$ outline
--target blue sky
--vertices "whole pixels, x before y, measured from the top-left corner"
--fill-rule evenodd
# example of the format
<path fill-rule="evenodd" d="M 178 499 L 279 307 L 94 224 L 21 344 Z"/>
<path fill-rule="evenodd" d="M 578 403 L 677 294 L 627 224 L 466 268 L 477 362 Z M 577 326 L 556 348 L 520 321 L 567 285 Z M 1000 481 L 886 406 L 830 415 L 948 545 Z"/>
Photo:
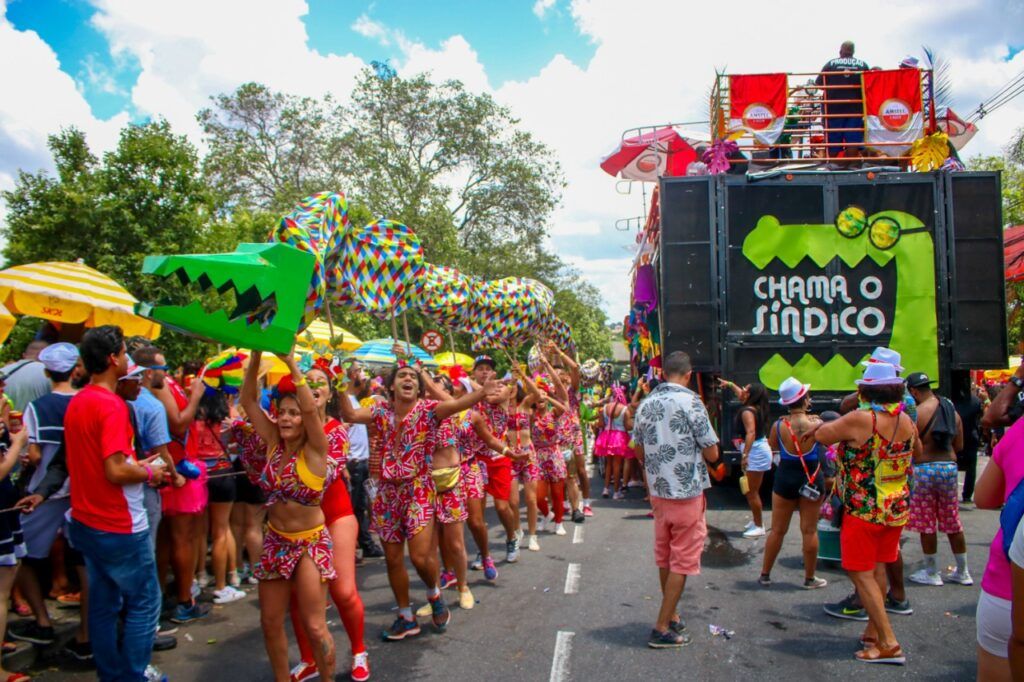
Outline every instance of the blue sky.
<path fill-rule="evenodd" d="M 792 22 L 806 10 L 806 0 L 736 0 L 724 14 L 720 5 L 669 0 L 0 0 L 0 175 L 0 190 L 13 188 L 19 170 L 53 170 L 45 139 L 64 126 L 84 129 L 95 153 L 112 149 L 124 124 L 161 117 L 201 148 L 204 142 L 194 115 L 214 96 L 255 80 L 277 91 L 312 97 L 328 94 L 345 103 L 357 73 L 373 60 L 387 60 L 404 77 L 429 71 L 435 79 L 460 79 L 470 90 L 489 93 L 521 120 L 521 126 L 549 146 L 563 170 L 568 187 L 549 224 L 550 246 L 600 288 L 609 317 L 619 320 L 628 312 L 632 233 L 615 230 L 616 221 L 645 213 L 640 185 L 622 186 L 598 168 L 601 158 L 616 147 L 624 130 L 638 126 L 707 119 L 707 93 L 717 67 L 736 73 L 813 71 L 835 54 L 841 41 L 854 38 L 858 54 L 873 65 L 895 64 L 929 44 L 952 64 L 954 108 L 965 115 L 1024 68 L 1024 4 L 1019 0 L 963 0 L 955 2 L 860 0 L 855 13 L 825 2 L 805 24 Z M 1023 97 L 984 120 L 966 155 L 999 153 L 1024 118 Z"/>

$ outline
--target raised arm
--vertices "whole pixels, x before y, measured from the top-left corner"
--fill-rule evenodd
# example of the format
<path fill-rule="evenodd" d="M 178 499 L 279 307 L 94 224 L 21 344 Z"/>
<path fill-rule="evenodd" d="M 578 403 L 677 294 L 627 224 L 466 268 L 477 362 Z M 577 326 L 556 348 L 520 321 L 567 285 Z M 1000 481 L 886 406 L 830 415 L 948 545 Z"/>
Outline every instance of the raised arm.
<path fill-rule="evenodd" d="M 580 367 L 578 363 L 560 348 L 551 341 L 550 346 L 558 355 L 569 370 L 571 381 L 571 388 L 574 392 L 578 390 L 581 382 Z"/>
<path fill-rule="evenodd" d="M 568 393 L 565 386 L 561 381 L 559 377 L 550 364 L 544 354 L 540 354 L 541 361 L 549 377 L 555 386 L 556 396 L 561 402 L 568 403 L 569 401 Z"/>
<path fill-rule="evenodd" d="M 420 374 L 422 378 L 425 392 L 428 398 L 442 402 L 452 400 L 452 396 L 447 393 L 429 374 L 420 370 Z"/>
<path fill-rule="evenodd" d="M 305 453 L 307 463 L 310 467 L 311 472 L 319 476 L 326 475 L 326 458 L 329 446 L 312 392 L 305 378 L 296 364 L 293 353 L 277 355 L 288 368 L 296 388 L 296 398 L 301 412 L 303 425 L 307 437 Z M 318 469 L 323 466 L 323 473 Z"/>
<path fill-rule="evenodd" d="M 354 407 L 347 393 L 338 402 L 343 423 L 354 424 L 370 425 L 373 421 L 372 409 L 368 407 Z"/>
<path fill-rule="evenodd" d="M 1011 380 L 1003 388 L 992 401 L 985 411 L 981 421 L 982 426 L 989 429 L 1004 426 L 1009 426 L 1011 422 L 1010 411 L 1021 391 Z M 1016 371 L 1014 376 L 1019 380 L 1024 379 L 1024 363 Z"/>
<path fill-rule="evenodd" d="M 186 407 L 180 411 L 168 386 L 152 391 L 164 406 L 167 414 L 168 427 L 172 436 L 178 439 L 185 438 L 191 424 L 194 419 L 201 399 L 205 389 L 203 382 L 197 378 L 191 385 L 189 391 L 189 401 Z"/>
<path fill-rule="evenodd" d="M 441 421 L 453 415 L 461 412 L 473 406 L 500 388 L 498 382 L 492 378 L 487 381 L 484 386 L 476 390 L 461 397 L 461 398 L 438 403 L 434 409 L 438 420 Z"/>
<path fill-rule="evenodd" d="M 261 351 L 252 351 L 239 394 L 239 401 L 250 423 L 260 438 L 268 446 L 268 451 L 276 447 L 279 436 L 276 426 L 263 411 L 260 405 L 259 386 L 259 371 L 262 353 Z"/>

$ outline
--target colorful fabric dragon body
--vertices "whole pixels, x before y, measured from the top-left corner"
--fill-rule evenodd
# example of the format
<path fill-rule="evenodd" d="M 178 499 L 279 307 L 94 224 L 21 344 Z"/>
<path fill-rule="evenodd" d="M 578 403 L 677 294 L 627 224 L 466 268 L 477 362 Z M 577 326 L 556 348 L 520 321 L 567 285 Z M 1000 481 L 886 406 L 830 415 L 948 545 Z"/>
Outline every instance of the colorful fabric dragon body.
<path fill-rule="evenodd" d="M 473 335 L 475 350 L 490 347 L 517 347 L 532 338 L 548 337 L 570 352 L 574 350 L 570 328 L 553 314 L 553 294 L 545 285 L 532 279 L 515 278 L 487 281 L 463 274 L 456 269 L 427 263 L 418 236 L 406 225 L 382 218 L 362 227 L 351 224 L 344 193 L 321 192 L 306 198 L 277 225 L 265 244 L 240 244 L 234 253 L 148 256 L 142 272 L 163 278 L 177 277 L 182 286 L 196 285 L 202 293 L 213 289 L 222 295 L 233 291 L 236 305 L 232 313 L 220 308 L 207 312 L 198 296 L 185 305 L 139 303 L 137 312 L 178 331 L 239 347 L 283 353 L 290 351 L 295 336 L 330 307 L 347 308 L 385 318 L 413 308 L 444 328 Z"/>

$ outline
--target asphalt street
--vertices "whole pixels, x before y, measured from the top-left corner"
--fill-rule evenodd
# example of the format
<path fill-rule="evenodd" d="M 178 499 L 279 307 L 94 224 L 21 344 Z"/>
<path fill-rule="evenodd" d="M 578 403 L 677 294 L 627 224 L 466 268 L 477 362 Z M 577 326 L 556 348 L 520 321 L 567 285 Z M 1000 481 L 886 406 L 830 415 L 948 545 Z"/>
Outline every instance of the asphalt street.
<path fill-rule="evenodd" d="M 371 560 L 358 570 L 359 588 L 366 606 L 366 632 L 374 680 L 606 680 L 687 678 L 725 680 L 749 679 L 752 674 L 770 674 L 778 679 L 805 679 L 870 674 L 873 679 L 974 679 L 975 606 L 989 543 L 998 524 L 997 513 L 968 509 L 963 514 L 975 587 L 907 585 L 914 615 L 893 617 L 895 630 L 909 657 L 906 667 L 873 666 L 870 671 L 853 659 L 863 624 L 826 617 L 821 604 L 841 600 L 851 588 L 839 567 L 819 563 L 818 574 L 830 581 L 826 589 L 803 591 L 798 529 L 793 523 L 768 589 L 757 584 L 764 539 L 746 540 L 739 535 L 749 515 L 736 489 L 715 487 L 708 497 L 709 534 L 701 575 L 689 580 L 681 606 L 694 642 L 681 650 L 650 650 L 645 645 L 660 599 L 652 552 L 653 526 L 638 488 L 624 501 L 596 500 L 595 517 L 578 526 L 567 522 L 568 536 L 541 535 L 541 553 L 525 551 L 518 565 L 499 564 L 500 574 L 495 584 L 485 583 L 482 573 L 470 572 L 471 586 L 478 602 L 471 612 L 454 608 L 447 634 L 436 633 L 421 620 L 423 635 L 400 643 L 383 643 L 377 635 L 395 616 L 382 560 Z M 270 680 L 260 629 L 255 587 L 248 587 L 249 599 L 213 609 L 211 617 L 178 631 L 178 649 L 154 655 L 154 662 L 173 680 Z M 54 658 L 43 651 L 32 669 L 43 680 L 91 680 L 90 672 L 72 673 L 54 666 Z M 339 681 L 348 679 L 347 639 L 333 606 L 327 616 L 339 648 Z M 908 535 L 904 548 L 908 576 L 922 556 L 916 535 Z M 492 516 L 491 548 L 497 558 L 504 557 L 503 539 Z M 953 562 L 947 542 L 940 542 L 940 566 Z M 718 625 L 734 633 L 731 638 L 710 635 L 709 625 Z M 416 585 L 414 599 L 424 599 L 423 590 Z"/>

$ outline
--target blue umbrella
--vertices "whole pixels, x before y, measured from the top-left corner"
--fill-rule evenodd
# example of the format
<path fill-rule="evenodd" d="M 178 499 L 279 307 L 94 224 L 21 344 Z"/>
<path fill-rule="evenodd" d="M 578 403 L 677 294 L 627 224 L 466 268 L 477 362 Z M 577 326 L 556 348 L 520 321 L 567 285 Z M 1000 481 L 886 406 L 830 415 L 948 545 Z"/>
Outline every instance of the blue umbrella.
<path fill-rule="evenodd" d="M 396 342 L 391 338 L 384 338 L 367 341 L 351 352 L 350 357 L 363 363 L 379 365 L 388 365 L 393 364 L 398 360 L 392 352 L 392 348 Z M 438 367 L 438 363 L 426 351 L 415 345 L 411 345 L 411 351 L 413 358 L 428 367 Z M 406 346 L 403 340 L 400 345 Z"/>

